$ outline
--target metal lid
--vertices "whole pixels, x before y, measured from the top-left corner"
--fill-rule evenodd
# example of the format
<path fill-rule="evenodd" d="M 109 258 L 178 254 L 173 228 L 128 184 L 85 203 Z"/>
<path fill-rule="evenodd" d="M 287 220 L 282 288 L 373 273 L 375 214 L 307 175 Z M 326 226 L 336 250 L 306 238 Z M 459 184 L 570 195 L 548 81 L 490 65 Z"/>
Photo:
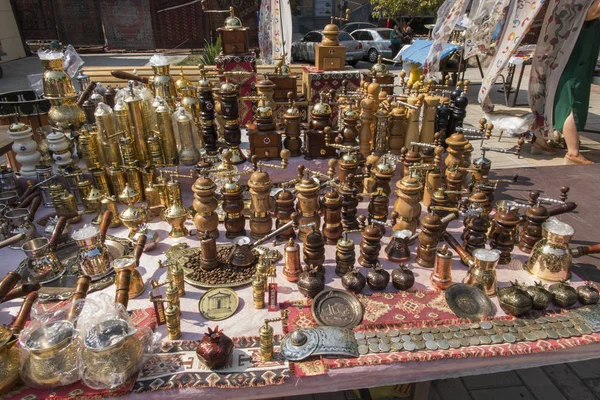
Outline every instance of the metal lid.
<path fill-rule="evenodd" d="M 317 348 L 319 344 L 319 337 L 317 333 L 314 329 L 297 329 L 282 338 L 280 349 L 283 356 L 290 361 L 297 361 L 302 360 L 310 356 Z"/>

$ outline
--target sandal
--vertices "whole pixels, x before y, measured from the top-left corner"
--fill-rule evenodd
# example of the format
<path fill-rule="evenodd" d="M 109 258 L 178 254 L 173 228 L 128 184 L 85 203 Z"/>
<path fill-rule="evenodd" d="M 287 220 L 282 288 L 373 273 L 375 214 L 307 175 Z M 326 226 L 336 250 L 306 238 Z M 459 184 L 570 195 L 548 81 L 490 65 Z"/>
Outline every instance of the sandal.
<path fill-rule="evenodd" d="M 587 159 L 587 158 L 580 154 L 577 156 L 573 156 L 567 153 L 564 158 L 566 166 L 567 165 L 588 165 L 593 164 L 595 163 L 591 161 Z"/>
<path fill-rule="evenodd" d="M 539 154 L 554 155 L 558 152 L 557 151 L 556 149 L 549 146 L 547 142 L 539 140 L 531 144 L 531 154 Z"/>

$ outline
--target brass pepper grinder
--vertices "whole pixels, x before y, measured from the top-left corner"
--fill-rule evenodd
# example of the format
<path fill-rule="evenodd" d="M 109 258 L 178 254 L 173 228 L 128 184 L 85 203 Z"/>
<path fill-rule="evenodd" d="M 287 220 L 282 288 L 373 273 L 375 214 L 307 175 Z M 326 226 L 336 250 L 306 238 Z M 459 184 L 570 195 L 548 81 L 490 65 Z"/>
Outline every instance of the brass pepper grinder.
<path fill-rule="evenodd" d="M 173 111 L 161 97 L 158 101 L 158 105 L 155 109 L 156 119 L 160 136 L 161 148 L 163 153 L 163 157 L 167 165 L 179 165 L 179 158 L 175 133 L 173 126 L 172 117 Z"/>
<path fill-rule="evenodd" d="M 149 281 L 152 289 L 156 289 L 162 286 L 166 286 L 165 291 L 165 295 L 166 301 L 171 302 L 172 304 L 177 306 L 179 310 L 181 309 L 180 302 L 180 298 L 179 291 L 177 287 L 172 281 L 168 280 L 164 282 L 160 283 L 153 279 Z"/>
<path fill-rule="evenodd" d="M 253 297 L 253 303 L 255 309 L 260 309 L 264 308 L 265 304 L 265 288 L 267 281 L 266 275 L 256 273 L 254 276 L 252 281 Z"/>
<path fill-rule="evenodd" d="M 342 235 L 342 215 L 341 217 L 342 200 L 340 195 L 334 186 L 330 186 L 324 196 L 322 201 L 323 207 L 323 216 L 324 222 L 322 230 L 326 245 L 327 244 L 336 244 Z"/>
<path fill-rule="evenodd" d="M 307 235 L 311 230 L 309 224 L 313 223 L 315 227 L 314 229 L 319 230 L 321 223 L 321 218 L 319 214 L 320 208 L 319 196 L 320 186 L 317 180 L 312 177 L 311 176 L 309 171 L 305 171 L 303 177 L 295 186 L 298 201 L 297 205 L 297 209 L 300 215 L 299 224 L 306 227 L 299 229 L 299 239 L 304 241 Z"/>
<path fill-rule="evenodd" d="M 158 268 L 167 268 L 167 280 L 172 281 L 177 288 L 179 297 L 183 297 L 186 294 L 185 289 L 184 273 L 183 268 L 180 267 L 178 263 L 170 263 L 166 264 L 159 260 L 158 263 Z"/>
<path fill-rule="evenodd" d="M 125 101 L 128 111 L 131 131 L 132 135 L 130 136 L 133 141 L 135 149 L 138 159 L 143 166 L 148 160 L 148 153 L 146 143 L 147 132 L 144 130 L 148 122 L 143 110 L 143 99 L 133 91 L 133 81 L 129 81 L 129 94 Z"/>
<path fill-rule="evenodd" d="M 417 250 L 417 256 L 416 261 L 420 266 L 428 268 L 433 268 L 438 244 L 442 233 L 446 228 L 447 224 L 458 217 L 458 212 L 449 214 L 442 218 L 440 218 L 433 209 L 432 212 L 425 215 L 421 221 L 421 229 L 418 237 L 419 243 Z"/>
<path fill-rule="evenodd" d="M 420 196 L 422 186 L 417 179 L 409 175 L 407 175 L 396 183 L 398 197 L 394 204 L 394 209 L 398 214 L 397 221 L 392 229 L 400 231 L 408 228 L 413 234 L 417 228 L 421 211 Z"/>
<path fill-rule="evenodd" d="M 180 107 L 175 114 L 175 124 L 179 138 L 179 148 L 178 155 L 181 165 L 189 166 L 197 164 L 200 159 L 200 154 L 196 145 L 196 139 L 197 135 L 195 131 L 192 118 L 188 115 L 183 107 Z"/>
<path fill-rule="evenodd" d="M 163 211 L 163 218 L 171 225 L 171 229 L 169 233 L 169 237 L 178 238 L 188 236 L 188 230 L 185 226 L 185 222 L 189 216 L 189 211 L 182 205 L 181 189 L 179 181 L 170 180 L 167 184 L 167 191 L 168 193 L 170 206 Z"/>
<path fill-rule="evenodd" d="M 303 241 L 303 260 L 306 265 L 312 265 L 320 273 L 324 273 L 324 269 L 323 265 L 325 260 L 325 242 L 323 236 L 320 231 L 316 230 L 316 226 L 312 223 L 308 225 L 312 230 L 305 238 Z"/>
<path fill-rule="evenodd" d="M 180 325 L 180 319 L 181 313 L 179 307 L 166 299 L 154 297 L 150 291 L 150 301 L 154 303 L 158 302 L 167 303 L 167 307 L 165 309 L 165 317 L 169 340 L 176 340 L 180 339 L 182 335 Z"/>
<path fill-rule="evenodd" d="M 452 265 L 452 255 L 445 244 L 440 249 L 436 249 L 434 264 L 434 269 L 430 276 L 430 282 L 437 290 L 446 290 L 452 283 L 451 269 Z"/>
<path fill-rule="evenodd" d="M 287 94 L 289 105 L 283 116 L 285 123 L 285 138 L 283 142 L 284 148 L 289 149 L 291 157 L 296 157 L 302 155 L 302 146 L 300 122 L 301 117 L 300 112 L 292 98 L 294 93 L 289 92 Z"/>
<path fill-rule="evenodd" d="M 279 228 L 292 220 L 292 215 L 295 211 L 294 205 L 295 201 L 295 195 L 287 187 L 279 191 L 275 197 L 275 206 L 276 228 Z M 275 236 L 277 240 L 282 241 L 288 240 L 296 237 L 293 227 Z"/>
<path fill-rule="evenodd" d="M 219 237 L 218 227 L 219 219 L 215 211 L 218 207 L 218 203 L 215 194 L 217 187 L 213 180 L 201 173 L 196 180 L 192 188 L 194 195 L 193 207 L 195 211 L 194 220 L 197 236 L 202 234 L 204 232 L 208 232 L 215 238 Z"/>
<path fill-rule="evenodd" d="M 259 330 L 260 344 L 260 351 L 261 357 L 263 362 L 267 362 L 272 360 L 274 355 L 274 329 L 268 324 L 271 323 L 281 321 L 287 319 L 288 311 L 287 309 L 282 312 L 283 316 L 279 318 L 265 319 L 264 324 Z"/>
<path fill-rule="evenodd" d="M 243 214 L 244 208 L 243 190 L 242 189 L 238 182 L 230 178 L 223 186 L 222 191 L 223 200 L 222 207 L 224 214 L 225 212 L 224 224 L 226 231 L 225 237 L 232 239 L 237 237 L 246 235 L 245 224 L 245 218 Z"/>
<path fill-rule="evenodd" d="M 128 206 L 119 214 L 119 218 L 125 226 L 129 228 L 128 238 L 133 238 L 135 234 L 139 231 L 139 226 L 146 222 L 146 213 L 144 209 L 140 207 L 136 207 L 135 205 L 139 200 L 139 194 L 127 184 L 119 196 L 120 200 Z"/>
<path fill-rule="evenodd" d="M 347 273 L 353 270 L 354 266 L 356 262 L 355 249 L 355 244 L 353 240 L 348 237 L 348 233 L 344 232 L 344 237 L 339 239 L 336 245 L 336 257 L 335 255 L 336 265 L 335 272 L 337 276 L 343 277 Z"/>
<path fill-rule="evenodd" d="M 83 213 L 88 214 L 94 213 L 96 210 L 92 206 L 88 204 L 88 197 L 90 192 L 92 188 L 92 185 L 90 181 L 85 179 L 77 182 L 77 188 L 79 192 L 81 197 L 81 201 L 83 208 Z"/>
<path fill-rule="evenodd" d="M 492 224 L 490 236 L 490 245 L 492 249 L 498 249 L 500 252 L 500 259 L 499 264 L 504 265 L 510 263 L 511 259 L 511 255 L 518 237 L 518 227 L 520 223 L 520 219 L 510 202 L 503 200 L 496 203 L 496 207 L 497 211 L 492 218 Z"/>
<path fill-rule="evenodd" d="M 284 250 L 284 265 L 283 274 L 289 282 L 296 282 L 299 276 L 302 272 L 300 256 L 300 249 L 299 245 L 295 242 L 293 238 L 289 238 Z"/>
<path fill-rule="evenodd" d="M 122 167 L 117 166 L 117 164 L 113 164 L 109 171 L 108 175 L 108 179 L 112 188 L 112 192 L 115 196 L 119 196 L 123 191 L 127 182 L 127 178 L 125 172 Z M 121 202 L 120 197 L 117 201 Z"/>
<path fill-rule="evenodd" d="M 374 268 L 379 262 L 378 260 L 381 247 L 381 240 L 383 236 L 382 230 L 375 224 L 379 221 L 373 220 L 370 225 L 368 225 L 364 228 L 360 245 L 360 255 L 358 261 L 360 265 L 366 268 Z"/>

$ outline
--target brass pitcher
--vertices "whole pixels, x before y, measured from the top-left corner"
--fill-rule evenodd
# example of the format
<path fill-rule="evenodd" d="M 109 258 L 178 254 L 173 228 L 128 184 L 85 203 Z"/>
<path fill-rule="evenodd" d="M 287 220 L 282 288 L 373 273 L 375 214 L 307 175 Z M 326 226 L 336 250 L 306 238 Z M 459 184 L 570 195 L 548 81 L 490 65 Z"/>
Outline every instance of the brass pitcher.
<path fill-rule="evenodd" d="M 473 264 L 463 280 L 464 284 L 478 286 L 489 296 L 495 296 L 497 293 L 497 279 L 496 270 L 500 257 L 500 251 L 494 249 L 490 250 L 486 249 L 475 249 L 473 252 Z"/>
<path fill-rule="evenodd" d="M 575 232 L 571 226 L 556 219 L 552 218 L 542 224 L 542 239 L 535 244 L 531 252 L 531 256 L 526 265 L 526 269 L 532 274 L 542 279 L 550 281 L 559 281 L 569 279 L 571 274 L 570 269 L 572 259 L 572 255 L 569 247 L 569 243 Z"/>

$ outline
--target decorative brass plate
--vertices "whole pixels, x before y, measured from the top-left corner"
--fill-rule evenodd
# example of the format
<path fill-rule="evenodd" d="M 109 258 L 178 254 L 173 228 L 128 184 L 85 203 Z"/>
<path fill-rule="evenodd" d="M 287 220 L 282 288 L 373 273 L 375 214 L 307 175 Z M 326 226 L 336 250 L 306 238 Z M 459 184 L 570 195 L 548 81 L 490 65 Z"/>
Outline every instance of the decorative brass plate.
<path fill-rule="evenodd" d="M 445 297 L 447 303 L 450 309 L 460 318 L 465 318 L 474 321 L 480 321 L 483 317 L 495 316 L 495 309 L 493 304 L 487 295 L 480 289 L 476 287 L 459 283 L 451 286 L 446 290 Z"/>
<path fill-rule="evenodd" d="M 313 316 L 318 324 L 325 326 L 332 326 L 351 329 L 356 326 L 362 321 L 363 315 L 363 309 L 361 304 L 353 294 L 347 291 L 335 289 L 321 291 L 313 300 L 311 310 Z"/>
<path fill-rule="evenodd" d="M 61 277 L 47 285 L 43 285 L 38 292 L 38 298 L 40 302 L 53 302 L 66 300 L 71 297 L 77 278 L 81 273 L 79 255 L 79 248 L 75 242 L 71 240 L 59 245 L 55 253 L 65 267 L 65 272 Z M 114 259 L 119 257 L 131 255 L 133 252 L 133 245 L 129 239 L 108 235 L 105 243 Z M 111 273 L 106 276 L 91 283 L 88 293 L 104 289 L 114 283 L 115 277 L 115 273 Z M 19 265 L 17 272 L 21 274 L 23 282 L 26 282 L 29 272 L 27 267 L 29 259 L 25 259 Z"/>
<path fill-rule="evenodd" d="M 199 310 L 203 317 L 208 320 L 217 321 L 223 320 L 228 318 L 236 312 L 239 304 L 239 299 L 235 291 L 229 288 L 214 288 L 207 291 L 201 298 L 199 302 Z"/>

